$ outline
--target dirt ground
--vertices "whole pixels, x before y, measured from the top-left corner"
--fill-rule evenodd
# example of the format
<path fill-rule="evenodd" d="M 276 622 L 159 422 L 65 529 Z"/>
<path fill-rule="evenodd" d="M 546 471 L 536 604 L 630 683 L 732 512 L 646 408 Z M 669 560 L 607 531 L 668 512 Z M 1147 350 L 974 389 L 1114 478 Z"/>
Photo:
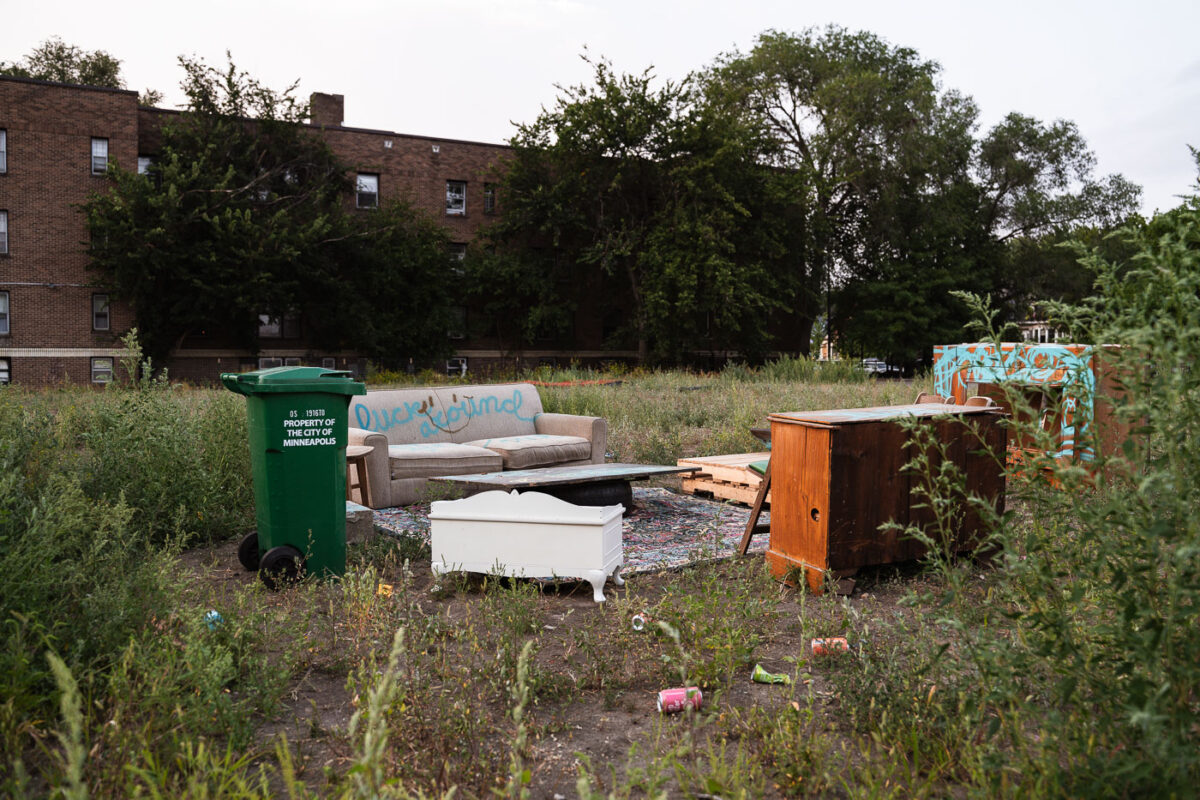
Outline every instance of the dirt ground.
<path fill-rule="evenodd" d="M 697 724 L 683 714 L 663 715 L 656 710 L 656 692 L 673 684 L 655 660 L 667 660 L 667 643 L 639 650 L 649 633 L 633 634 L 630 617 L 639 610 L 667 609 L 678 627 L 700 630 L 726 613 L 732 617 L 725 636 L 747 636 L 753 647 L 723 679 L 711 680 L 705 691 L 704 714 L 713 737 L 736 740 L 752 708 L 776 715 L 826 706 L 833 691 L 823 659 L 811 657 L 810 637 L 841 634 L 849 617 L 881 620 L 911 613 L 898 602 L 921 577 L 915 565 L 861 571 L 849 597 L 807 595 L 763 577 L 761 555 L 684 570 L 630 576 L 624 587 L 606 586 L 607 603 L 593 603 L 590 584 L 574 582 L 540 587 L 529 604 L 535 619 L 538 667 L 549 677 L 551 690 L 538 691 L 527 717 L 529 742 L 524 757 L 533 797 L 574 797 L 581 766 L 587 763 L 602 784 L 621 780 L 626 769 L 650 759 L 656 743 L 678 740 Z M 335 636 L 338 643 L 297 666 L 275 715 L 259 724 L 259 738 L 268 754 L 274 737 L 285 733 L 302 778 L 318 791 L 331 774 L 342 775 L 352 764 L 353 747 L 346 733 L 358 700 L 346 681 L 355 660 L 335 651 L 346 639 Z M 280 625 L 313 612 L 334 589 L 328 586 L 310 591 L 256 592 L 257 577 L 238 565 L 235 541 L 185 552 L 182 562 L 214 603 L 248 590 L 273 608 Z M 451 593 L 436 592 L 428 558 L 410 563 L 408 624 L 421 614 L 449 628 L 495 613 L 487 591 L 467 582 Z M 398 771 L 417 776 L 423 789 L 443 789 L 457 783 L 465 796 L 485 794 L 487 780 L 460 776 L 444 767 L 440 776 L 430 761 L 456 758 L 452 748 L 477 748 L 480 742 L 430 743 L 402 720 L 392 725 L 392 756 Z M 462 694 L 476 697 L 482 717 L 493 721 L 463 735 L 511 737 L 510 698 L 464 682 Z M 752 599 L 738 593 L 726 609 L 712 587 L 739 588 L 748 581 L 763 600 L 753 619 L 738 619 Z M 795 686 L 763 685 L 749 680 L 753 663 L 797 677 Z M 406 579 L 394 561 L 381 568 L 378 581 L 398 584 Z M 373 641 L 380 661 L 387 662 L 387 619 Z M 689 643 L 699 659 L 719 657 L 705 654 L 710 641 Z M 310 649 L 322 651 L 320 627 L 306 635 L 318 638 Z M 507 742 L 494 743 L 507 760 Z M 426 726 L 439 724 L 436 718 L 423 720 Z M 405 740 L 406 729 L 413 731 L 414 741 Z"/>

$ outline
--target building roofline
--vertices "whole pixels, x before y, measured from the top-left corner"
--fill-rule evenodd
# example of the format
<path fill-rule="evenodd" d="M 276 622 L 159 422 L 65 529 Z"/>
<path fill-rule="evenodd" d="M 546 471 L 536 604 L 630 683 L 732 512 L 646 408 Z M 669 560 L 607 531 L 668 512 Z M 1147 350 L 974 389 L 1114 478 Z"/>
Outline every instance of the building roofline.
<path fill-rule="evenodd" d="M 85 90 L 122 94 L 138 95 L 137 90 L 124 89 L 68 83 L 16 76 L 6 75 L 0 75 L 0 81 L 7 81 Z"/>
<path fill-rule="evenodd" d="M 414 140 L 440 143 L 461 144 L 494 148 L 511 149 L 511 145 L 505 144 L 414 134 L 402 133 L 380 129 L 373 129 L 336 125 L 315 124 L 307 122 L 301 126 L 316 131 L 322 130 L 393 137 Z M 186 112 L 176 109 L 166 109 L 149 106 L 139 106 L 140 110 L 157 113 L 179 115 Z M 247 121 L 253 122 L 256 120 L 248 119 Z"/>
<path fill-rule="evenodd" d="M 371 129 L 345 126 L 341 125 L 337 126 L 305 123 L 305 127 L 354 133 L 360 133 L 426 141 L 483 146 L 488 147 L 511 149 L 511 146 L 507 144 L 448 138 L 442 137 L 403 133 L 378 129 Z"/>
<path fill-rule="evenodd" d="M 302 123 L 307 128 L 386 136 L 424 141 L 512 149 L 508 144 L 403 133 L 393 131 L 345 126 L 322 125 L 310 123 Z M 137 96 L 138 92 L 134 90 L 76 84 L 16 76 L 0 75 L 0 81 L 5 81 L 111 93 L 132 95 Z M 181 110 L 139 105 L 139 109 L 164 114 L 183 114 Z"/>

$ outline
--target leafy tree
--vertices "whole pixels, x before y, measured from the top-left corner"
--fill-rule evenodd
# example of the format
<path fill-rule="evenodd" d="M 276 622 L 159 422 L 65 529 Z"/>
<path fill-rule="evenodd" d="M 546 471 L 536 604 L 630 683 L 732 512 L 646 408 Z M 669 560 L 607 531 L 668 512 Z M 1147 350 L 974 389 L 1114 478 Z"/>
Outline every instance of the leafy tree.
<path fill-rule="evenodd" d="M 992 295 L 1009 317 L 1020 317 L 1031 304 L 1043 300 L 1077 301 L 1090 292 L 1093 273 L 1061 243 L 1086 239 L 1099 245 L 1106 233 L 1125 223 L 1137 224 L 1133 218 L 1139 203 L 1141 189 L 1119 175 L 1094 177 L 1096 160 L 1074 123 L 1062 120 L 1047 124 L 1014 112 L 993 128 L 977 146 L 975 173 L 982 190 L 981 223 L 993 239 L 1007 246 L 997 255 L 998 281 Z M 1110 257 L 1121 258 L 1122 241 L 1113 239 L 1106 246 Z"/>
<path fill-rule="evenodd" d="M 493 260 L 494 268 L 519 271 L 531 305 L 524 317 L 523 333 L 563 318 L 545 307 L 554 303 L 565 309 L 582 296 L 614 304 L 627 303 L 628 335 L 635 341 L 640 359 L 675 358 L 705 330 L 727 346 L 759 346 L 765 341 L 764 311 L 776 304 L 763 258 L 770 250 L 768 238 L 746 234 L 754 223 L 746 198 L 761 199 L 762 171 L 755 160 L 752 141 L 731 117 L 717 115 L 687 81 L 655 87 L 651 72 L 619 75 L 603 60 L 594 63 L 594 83 L 562 89 L 557 103 L 531 124 L 519 126 L 504 185 L 504 217 L 491 233 L 494 243 L 524 261 Z M 567 286 L 567 291 L 546 295 L 545 287 Z"/>
<path fill-rule="evenodd" d="M 863 353 L 887 357 L 890 363 L 910 367 L 927 358 L 932 343 L 959 341 L 971 311 L 951 294 L 965 289 L 981 293 L 990 290 L 994 277 L 986 254 L 994 249 L 976 223 L 977 193 L 968 181 L 959 181 L 940 192 L 924 190 L 907 194 L 898 202 L 894 215 L 887 218 L 887 234 L 877 241 L 874 254 L 835 292 L 834 319 L 840 345 L 847 350 L 855 348 Z"/>
<path fill-rule="evenodd" d="M 968 287 L 980 293 L 990 290 L 993 277 L 990 241 L 978 223 L 979 189 L 971 180 L 972 128 L 977 111 L 972 103 L 955 93 L 940 96 L 918 128 L 905 135 L 908 140 L 886 167 L 887 174 L 874 183 L 857 228 L 857 262 L 848 265 L 834 294 L 834 325 L 843 349 L 856 348 L 866 354 L 886 356 L 892 363 L 911 366 L 926 357 L 933 342 L 956 340 L 970 315 L 965 305 L 951 297 L 951 291 Z"/>
<path fill-rule="evenodd" d="M 874 35 L 831 27 L 822 32 L 811 29 L 796 35 L 771 31 L 761 34 L 749 53 L 731 53 L 719 58 L 707 75 L 711 96 L 740 112 L 768 145 L 763 152 L 790 200 L 795 221 L 784 268 L 791 287 L 793 312 L 802 351 L 808 344 L 813 320 L 823 311 L 822 304 L 837 277 L 862 270 L 877 247 L 868 246 L 865 237 L 877 223 L 887 205 L 914 175 L 911 162 L 937 143 L 928 133 L 941 110 L 935 84 L 937 65 L 921 60 L 912 49 L 892 47 Z"/>
<path fill-rule="evenodd" d="M 1097 276 L 1092 260 L 1080 258 L 1081 253 L 1094 253 L 1106 260 L 1119 263 L 1127 262 L 1134 254 L 1126 236 L 1113 236 L 1113 227 L 1086 225 L 1032 236 L 1022 236 L 1006 242 L 996 261 L 1004 267 L 999 270 L 993 296 L 995 300 L 1004 302 L 1008 316 L 1018 319 L 1045 314 L 1038 306 L 1048 301 L 1079 303 L 1092 294 Z M 1145 223 L 1134 214 L 1120 227 L 1133 230 Z"/>
<path fill-rule="evenodd" d="M 125 84 L 120 72 L 121 61 L 103 50 L 85 51 L 77 46 L 66 44 L 60 37 L 52 37 L 34 48 L 23 60 L 16 62 L 0 62 L 0 75 L 6 75 L 73 84 L 120 89 L 125 89 Z M 162 93 L 148 89 L 140 95 L 139 102 L 143 105 L 153 105 L 161 101 Z"/>
<path fill-rule="evenodd" d="M 397 368 L 410 358 L 420 361 L 445 357 L 451 351 L 447 335 L 451 328 L 452 284 L 456 267 L 449 254 L 446 231 L 433 220 L 403 203 L 398 202 L 355 216 L 339 213 L 336 229 L 343 232 L 321 246 L 334 268 L 316 271 L 309 286 L 299 293 L 298 306 L 308 323 L 306 331 L 316 345 L 331 349 L 346 343 L 386 367 Z"/>
<path fill-rule="evenodd" d="M 1093 178 L 1095 159 L 1074 124 L 1062 120 L 1048 125 L 1015 113 L 976 141 L 977 108 L 969 98 L 939 89 L 937 63 L 921 60 L 914 50 L 892 46 L 872 34 L 832 28 L 795 35 L 770 31 L 761 35 L 750 53 L 722 56 L 708 73 L 712 93 L 742 112 L 773 146 L 764 151 L 779 169 L 776 180 L 792 187 L 795 222 L 787 256 L 796 323 L 807 334 L 824 298 L 835 305 L 831 320 L 842 349 L 887 356 L 909 364 L 927 357 L 932 343 L 956 339 L 969 316 L 967 308 L 947 294 L 952 288 L 990 293 L 1005 302 L 1013 315 L 1036 294 L 1036 276 L 1057 265 L 1039 245 L 1082 225 L 1107 226 L 1126 218 L 1136 206 L 1139 190 L 1121 177 Z M 1077 270 L 1069 268 L 1061 281 L 1077 281 Z"/>
<path fill-rule="evenodd" d="M 537 338 L 556 338 L 568 331 L 579 302 L 576 293 L 564 289 L 560 279 L 568 272 L 557 260 L 555 251 L 523 241 L 518 245 L 519 235 L 513 228 L 501 236 L 507 244 L 503 248 L 486 245 L 470 247 L 463 265 L 466 294 L 483 323 L 475 323 L 471 335 L 495 338 L 503 348 L 517 355 Z"/>
<path fill-rule="evenodd" d="M 1003 121 L 995 126 L 978 145 L 977 171 L 984 194 L 983 223 L 991 233 L 1003 241 L 1021 237 L 1033 237 L 1088 224 L 1111 228 L 1123 222 L 1137 209 L 1141 189 L 1117 174 L 1098 179 L 1092 176 L 1097 161 L 1074 122 L 1058 120 L 1048 125 L 1028 116 L 1011 112 Z"/>
<path fill-rule="evenodd" d="M 423 319 L 439 325 L 437 315 L 429 311 L 448 262 L 443 235 L 402 208 L 352 215 L 345 208 L 351 182 L 327 145 L 300 127 L 308 109 L 291 95 L 295 87 L 277 93 L 230 64 L 223 72 L 194 60 L 180 58 L 189 110 L 161 128 L 161 148 L 147 176 L 114 168 L 111 192 L 92 195 L 85 207 L 93 266 L 117 295 L 131 302 L 147 355 L 161 362 L 188 337 L 203 330 L 218 332 L 238 346 L 256 349 L 259 315 L 303 317 L 311 341 L 321 347 L 352 346 L 378 358 L 387 355 L 402 340 L 416 357 L 440 352 L 434 337 L 415 335 Z M 399 294 L 392 288 L 406 281 L 431 289 Z M 399 330 L 414 335 L 390 339 Z"/>

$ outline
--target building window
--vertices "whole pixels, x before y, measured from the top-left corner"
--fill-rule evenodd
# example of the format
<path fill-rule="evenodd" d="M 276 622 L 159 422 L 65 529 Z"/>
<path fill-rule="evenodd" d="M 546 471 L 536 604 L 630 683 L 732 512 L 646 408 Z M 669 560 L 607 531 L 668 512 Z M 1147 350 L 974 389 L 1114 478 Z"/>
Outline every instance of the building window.
<path fill-rule="evenodd" d="M 261 338 L 281 338 L 281 323 L 279 318 L 264 314 L 259 314 L 258 336 Z"/>
<path fill-rule="evenodd" d="M 465 307 L 461 306 L 456 306 L 450 308 L 450 326 L 447 332 L 448 338 L 455 340 L 465 339 L 467 324 L 467 311 Z"/>
<path fill-rule="evenodd" d="M 106 331 L 110 330 L 109 298 L 108 294 L 94 294 L 92 297 L 92 329 L 95 331 Z"/>
<path fill-rule="evenodd" d="M 466 215 L 466 182 L 462 181 L 447 181 L 446 186 L 446 215 Z"/>
<path fill-rule="evenodd" d="M 322 368 L 332 370 L 336 369 L 336 357 L 322 357 L 321 364 Z"/>
<path fill-rule="evenodd" d="M 7 384 L 11 383 L 11 363 L 9 358 L 0 358 L 0 384 Z"/>
<path fill-rule="evenodd" d="M 7 133 L 5 129 L 0 129 L 0 174 L 3 174 L 7 172 Z"/>
<path fill-rule="evenodd" d="M 299 357 L 288 357 L 284 359 L 284 366 L 302 366 L 302 359 Z"/>
<path fill-rule="evenodd" d="M 10 333 L 9 314 L 9 294 L 6 290 L 0 293 L 0 335 L 6 335 Z"/>
<path fill-rule="evenodd" d="M 106 173 L 108 164 L 108 139 L 104 138 L 91 138 L 91 172 L 95 175 L 103 175 Z"/>
<path fill-rule="evenodd" d="M 113 375 L 113 357 L 96 357 L 91 359 L 91 379 L 92 383 L 101 384 L 106 384 L 112 381 Z"/>
<path fill-rule="evenodd" d="M 137 163 L 137 173 L 147 178 L 156 188 L 161 186 L 161 173 L 152 170 L 155 164 L 153 157 L 148 156 L 139 156 Z"/>
<path fill-rule="evenodd" d="M 284 366 L 282 357 L 262 357 L 258 359 L 258 369 L 266 369 L 280 367 Z"/>
<path fill-rule="evenodd" d="M 464 243 L 451 243 L 449 246 L 449 255 L 451 260 L 450 269 L 451 274 L 460 278 L 465 276 L 466 272 L 464 264 L 467 252 L 467 245 Z"/>
<path fill-rule="evenodd" d="M 258 333 L 260 338 L 298 338 L 301 334 L 300 318 L 295 315 L 286 315 L 282 317 L 277 317 L 264 314 L 260 314 Z"/>
<path fill-rule="evenodd" d="M 357 177 L 357 197 L 356 204 L 358 208 L 377 208 L 379 203 L 379 175 L 373 174 L 359 173 Z"/>
<path fill-rule="evenodd" d="M 0 255 L 8 254 L 9 250 L 8 241 L 8 215 L 7 211 L 0 211 Z"/>
<path fill-rule="evenodd" d="M 495 213 L 496 203 L 496 188 L 494 184 L 485 184 L 484 191 L 484 206 L 483 210 L 484 214 L 490 215 Z"/>

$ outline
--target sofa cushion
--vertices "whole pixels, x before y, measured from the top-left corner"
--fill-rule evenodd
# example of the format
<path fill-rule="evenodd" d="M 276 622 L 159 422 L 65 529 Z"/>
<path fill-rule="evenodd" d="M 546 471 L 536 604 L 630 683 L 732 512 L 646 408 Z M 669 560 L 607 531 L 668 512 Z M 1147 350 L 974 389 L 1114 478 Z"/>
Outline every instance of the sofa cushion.
<path fill-rule="evenodd" d="M 425 444 L 390 445 L 388 449 L 391 477 L 395 479 L 494 472 L 503 470 L 503 459 L 499 454 L 480 447 L 454 443 L 424 443 Z"/>
<path fill-rule="evenodd" d="M 473 446 L 485 448 L 502 456 L 505 470 L 514 470 L 553 465 L 567 462 L 585 460 L 591 457 L 591 442 L 581 437 L 538 434 L 530 434 L 477 440 L 467 443 Z"/>

